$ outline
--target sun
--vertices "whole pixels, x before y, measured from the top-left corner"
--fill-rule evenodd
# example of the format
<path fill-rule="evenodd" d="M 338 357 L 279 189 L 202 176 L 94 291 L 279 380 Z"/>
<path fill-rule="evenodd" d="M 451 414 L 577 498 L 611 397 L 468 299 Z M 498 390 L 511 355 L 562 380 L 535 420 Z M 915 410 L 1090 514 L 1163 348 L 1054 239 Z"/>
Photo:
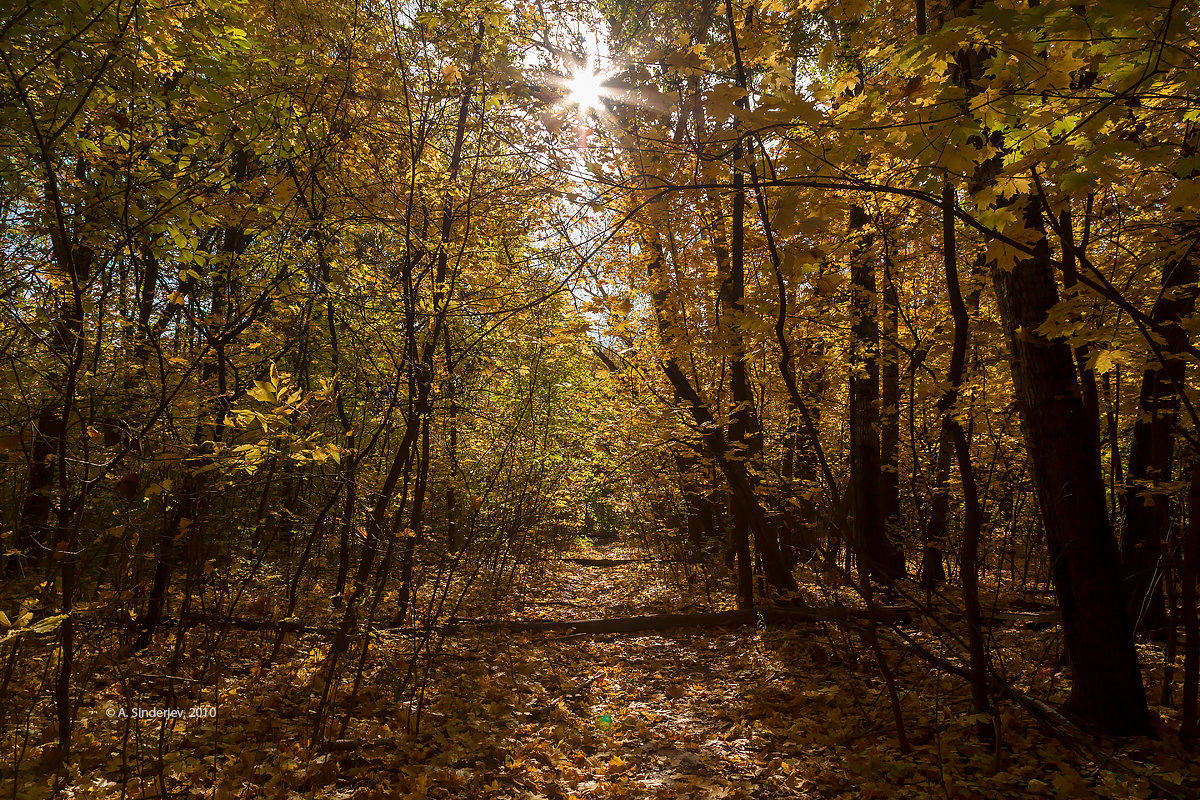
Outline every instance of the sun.
<path fill-rule="evenodd" d="M 605 83 L 608 78 L 605 74 L 585 65 L 568 80 L 566 84 L 568 102 L 577 107 L 581 112 L 586 113 L 602 108 L 603 100 L 606 93 Z"/>

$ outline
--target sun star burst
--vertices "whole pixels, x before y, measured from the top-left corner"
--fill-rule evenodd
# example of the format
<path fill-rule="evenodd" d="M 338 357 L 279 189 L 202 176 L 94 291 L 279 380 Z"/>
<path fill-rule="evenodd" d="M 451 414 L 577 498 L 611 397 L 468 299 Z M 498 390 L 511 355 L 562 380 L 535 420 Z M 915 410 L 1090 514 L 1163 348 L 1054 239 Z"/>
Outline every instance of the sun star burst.
<path fill-rule="evenodd" d="M 566 83 L 568 102 L 576 107 L 585 114 L 592 111 L 601 109 L 606 91 L 604 86 L 607 76 L 603 73 L 594 69 L 590 66 L 583 66 Z"/>

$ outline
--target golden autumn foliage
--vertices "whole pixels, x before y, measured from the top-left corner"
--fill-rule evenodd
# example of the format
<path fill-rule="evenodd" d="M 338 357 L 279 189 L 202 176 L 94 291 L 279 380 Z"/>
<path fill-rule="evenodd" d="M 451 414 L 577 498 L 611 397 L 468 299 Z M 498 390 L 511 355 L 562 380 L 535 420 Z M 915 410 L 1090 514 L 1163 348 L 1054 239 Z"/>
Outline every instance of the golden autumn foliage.
<path fill-rule="evenodd" d="M 18 0 L 0 12 L 0 736 L 0 793 L 11 796 L 632 797 L 1184 797 L 1197 792 L 1200 674 L 1196 299 L 1200 237 L 1200 13 L 1188 3 L 757 0 L 415 3 L 290 0 Z"/>

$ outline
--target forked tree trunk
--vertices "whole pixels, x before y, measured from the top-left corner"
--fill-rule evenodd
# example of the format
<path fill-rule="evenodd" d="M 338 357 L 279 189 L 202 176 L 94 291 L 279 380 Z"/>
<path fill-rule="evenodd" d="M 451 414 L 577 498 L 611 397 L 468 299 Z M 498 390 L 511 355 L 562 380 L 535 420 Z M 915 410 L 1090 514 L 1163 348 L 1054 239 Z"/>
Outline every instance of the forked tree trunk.
<path fill-rule="evenodd" d="M 659 241 L 651 226 L 646 224 L 641 237 L 642 250 L 650 256 L 647 269 L 651 290 L 651 304 L 662 344 L 667 353 L 661 364 L 665 374 L 699 432 L 704 448 L 724 476 L 731 496 L 730 509 L 743 509 L 747 515 L 748 527 L 761 554 L 765 578 L 772 587 L 786 592 L 796 589 L 795 580 L 780 556 L 777 541 L 770 533 L 769 524 L 756 492 L 756 480 L 739 453 L 734 452 L 723 428 L 717 421 L 711 409 L 680 366 L 674 352 L 677 346 L 677 330 L 671 319 L 672 312 L 669 306 L 669 278 L 666 274 L 665 256 Z M 662 213 L 662 198 L 647 203 L 647 210 L 652 216 Z M 738 598 L 744 602 L 745 593 Z"/>

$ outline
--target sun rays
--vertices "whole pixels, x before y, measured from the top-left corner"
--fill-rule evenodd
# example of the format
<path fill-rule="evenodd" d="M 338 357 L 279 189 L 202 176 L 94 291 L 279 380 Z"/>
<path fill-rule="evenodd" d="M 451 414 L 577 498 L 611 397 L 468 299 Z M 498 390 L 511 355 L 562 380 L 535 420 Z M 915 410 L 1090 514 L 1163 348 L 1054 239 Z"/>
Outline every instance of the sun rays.
<path fill-rule="evenodd" d="M 585 115 L 603 108 L 603 102 L 606 95 L 605 83 L 608 77 L 605 73 L 597 70 L 589 64 L 585 64 L 566 82 L 565 87 L 567 91 L 567 102 Z"/>

